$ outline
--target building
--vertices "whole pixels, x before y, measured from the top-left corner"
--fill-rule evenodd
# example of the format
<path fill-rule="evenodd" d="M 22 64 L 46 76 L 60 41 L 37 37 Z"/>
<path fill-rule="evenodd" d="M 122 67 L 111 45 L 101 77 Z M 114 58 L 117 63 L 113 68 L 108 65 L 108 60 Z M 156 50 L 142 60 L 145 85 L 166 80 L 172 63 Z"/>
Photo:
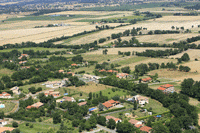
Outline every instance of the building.
<path fill-rule="evenodd" d="M 69 97 L 65 96 L 61 99 L 56 100 L 57 103 L 61 103 L 65 101 L 72 102 L 76 102 L 76 101 L 73 97 Z"/>
<path fill-rule="evenodd" d="M 10 94 L 6 92 L 2 92 L 2 94 L 0 94 L 0 98 L 12 98 Z"/>
<path fill-rule="evenodd" d="M 70 75 L 75 76 L 75 73 L 71 72 L 67 72 L 67 74 L 72 74 Z"/>
<path fill-rule="evenodd" d="M 19 64 L 24 64 L 28 61 L 20 61 Z"/>
<path fill-rule="evenodd" d="M 115 76 L 121 79 L 122 78 L 126 78 L 130 75 L 126 73 L 119 73 Z"/>
<path fill-rule="evenodd" d="M 149 103 L 149 98 L 147 97 L 142 96 L 138 95 L 134 96 L 133 95 L 133 99 L 137 101 L 140 105 L 146 105 L 144 104 Z"/>
<path fill-rule="evenodd" d="M 16 86 L 10 89 L 14 94 L 20 95 L 19 94 L 22 92 L 18 89 L 20 88 Z"/>
<path fill-rule="evenodd" d="M 52 90 L 50 91 L 45 91 L 44 94 L 46 97 L 50 95 L 51 95 L 55 98 L 61 97 L 60 96 L 60 92 L 56 91 L 56 92 Z"/>
<path fill-rule="evenodd" d="M 135 126 L 138 125 L 142 125 L 142 122 L 140 121 L 134 120 L 136 119 L 132 119 L 128 121 L 130 123 Z"/>
<path fill-rule="evenodd" d="M 153 128 L 146 126 L 144 126 L 140 128 L 140 131 L 147 132 L 147 133 L 151 133 L 151 129 Z"/>
<path fill-rule="evenodd" d="M 122 120 L 118 118 L 116 118 L 112 116 L 106 116 L 106 120 L 109 121 L 109 119 L 113 119 L 116 123 L 121 122 L 122 122 Z"/>
<path fill-rule="evenodd" d="M 0 119 L 0 127 L 5 127 L 3 126 L 7 125 L 7 121 Z"/>
<path fill-rule="evenodd" d="M 71 64 L 72 68 L 74 66 L 79 66 L 76 64 Z"/>
<path fill-rule="evenodd" d="M 118 71 L 114 70 L 107 70 L 108 73 L 118 73 Z"/>
<path fill-rule="evenodd" d="M 44 105 L 44 104 L 40 102 L 36 102 L 38 103 L 35 103 L 32 105 L 27 106 L 26 109 L 37 108 L 37 109 Z"/>
<path fill-rule="evenodd" d="M 0 133 L 6 133 L 6 131 L 10 131 L 10 132 L 14 130 L 16 128 L 8 127 L 0 127 Z"/>
<path fill-rule="evenodd" d="M 62 81 L 48 81 L 46 82 L 42 85 L 46 85 L 46 87 L 50 88 L 54 88 L 54 86 L 58 86 L 56 87 L 61 86 L 65 84 L 62 84 Z"/>
<path fill-rule="evenodd" d="M 61 73 L 64 73 L 64 70 L 60 70 L 57 72 Z"/>
<path fill-rule="evenodd" d="M 110 100 L 108 101 L 107 101 L 101 105 L 105 105 L 103 106 L 107 109 L 109 109 L 117 105 L 119 105 L 119 102 L 118 101 Z"/>
<path fill-rule="evenodd" d="M 78 103 L 79 106 L 82 106 L 87 104 L 87 101 L 83 102 Z"/>
<path fill-rule="evenodd" d="M 152 78 L 148 77 L 149 78 L 145 78 L 140 81 L 144 82 L 151 82 L 152 80 Z"/>
<path fill-rule="evenodd" d="M 156 89 L 163 91 L 163 93 L 173 93 L 174 91 L 174 85 L 168 84 L 164 84 L 166 85 L 162 85 L 158 88 Z"/>
<path fill-rule="evenodd" d="M 17 59 L 22 59 L 24 57 L 28 58 L 30 56 L 27 54 L 21 54 L 21 56 Z"/>
<path fill-rule="evenodd" d="M 21 66 L 21 69 L 29 69 L 31 67 L 29 66 Z"/>

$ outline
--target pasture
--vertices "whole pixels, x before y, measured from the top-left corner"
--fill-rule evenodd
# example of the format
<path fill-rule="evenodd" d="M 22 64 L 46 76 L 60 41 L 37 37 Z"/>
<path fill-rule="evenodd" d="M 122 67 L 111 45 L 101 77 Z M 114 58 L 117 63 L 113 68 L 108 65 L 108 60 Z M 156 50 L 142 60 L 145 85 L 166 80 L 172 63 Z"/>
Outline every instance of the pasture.
<path fill-rule="evenodd" d="M 200 50 L 196 49 L 188 49 L 188 50 L 178 54 L 171 56 L 169 57 L 172 58 L 181 58 L 181 56 L 185 53 L 187 53 L 189 56 L 191 61 L 192 59 L 192 61 L 196 59 L 195 58 L 199 59 L 200 61 Z"/>

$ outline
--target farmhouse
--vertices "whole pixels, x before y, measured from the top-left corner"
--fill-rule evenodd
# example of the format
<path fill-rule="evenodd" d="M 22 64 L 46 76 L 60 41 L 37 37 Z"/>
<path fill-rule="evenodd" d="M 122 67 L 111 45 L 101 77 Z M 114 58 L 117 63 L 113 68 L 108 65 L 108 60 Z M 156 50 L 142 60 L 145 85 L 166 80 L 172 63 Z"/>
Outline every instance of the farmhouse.
<path fill-rule="evenodd" d="M 134 96 L 133 95 L 133 99 L 137 101 L 139 101 L 137 102 L 141 105 L 144 105 L 145 103 L 149 103 L 149 98 L 147 97 L 142 96 L 138 95 Z"/>
<path fill-rule="evenodd" d="M 24 64 L 28 61 L 20 61 L 19 64 Z"/>
<path fill-rule="evenodd" d="M 61 103 L 65 101 L 72 102 L 76 102 L 76 101 L 73 97 L 69 97 L 65 96 L 61 99 L 56 100 L 57 103 Z"/>
<path fill-rule="evenodd" d="M 28 58 L 30 56 L 27 54 L 21 54 L 21 56 L 17 59 L 22 59 L 24 57 Z"/>
<path fill-rule="evenodd" d="M 163 93 L 173 93 L 174 91 L 174 86 L 170 84 L 164 84 L 166 85 L 162 85 L 158 88 L 156 89 L 163 91 Z"/>
<path fill-rule="evenodd" d="M 149 78 L 145 78 L 140 81 L 145 82 L 148 83 L 146 82 L 151 82 L 152 80 L 152 78 L 148 77 Z"/>
<path fill-rule="evenodd" d="M 132 119 L 128 121 L 130 123 L 135 126 L 138 125 L 142 125 L 142 122 L 140 121 L 134 120 L 136 119 Z"/>
<path fill-rule="evenodd" d="M 44 105 L 44 104 L 40 102 L 36 102 L 38 103 L 35 103 L 32 105 L 26 107 L 26 109 L 37 108 L 37 109 Z"/>
<path fill-rule="evenodd" d="M 76 64 L 71 64 L 72 68 L 74 66 L 79 66 Z"/>
<path fill-rule="evenodd" d="M 0 127 L 2 127 L 6 125 L 7 125 L 7 121 L 0 119 Z"/>
<path fill-rule="evenodd" d="M 11 95 L 10 94 L 6 92 L 2 92 L 2 94 L 0 94 L 0 98 L 11 98 Z"/>
<path fill-rule="evenodd" d="M 122 120 L 118 118 L 116 118 L 112 116 L 106 116 L 106 120 L 108 121 L 109 119 L 113 119 L 116 123 L 121 122 L 122 122 Z"/>
<path fill-rule="evenodd" d="M 60 96 L 60 92 L 56 91 L 57 92 L 53 91 L 45 91 L 44 93 L 46 97 L 50 95 L 51 95 L 55 98 L 61 97 Z"/>
<path fill-rule="evenodd" d="M 14 130 L 16 128 L 6 127 L 0 127 L 0 133 L 6 133 L 6 131 L 10 131 L 10 132 Z"/>
<path fill-rule="evenodd" d="M 115 76 L 121 79 L 122 78 L 126 78 L 130 75 L 126 73 L 119 73 Z"/>
<path fill-rule="evenodd" d="M 106 109 L 109 109 L 119 104 L 119 102 L 118 101 L 110 100 L 108 101 L 107 101 L 104 103 L 103 104 Z"/>
<path fill-rule="evenodd" d="M 64 73 L 64 70 L 60 70 L 57 72 L 61 73 Z"/>
<path fill-rule="evenodd" d="M 22 92 L 18 89 L 20 88 L 16 86 L 10 89 L 14 94 L 20 94 Z"/>
<path fill-rule="evenodd" d="M 112 70 L 107 70 L 108 73 L 118 73 L 118 71 Z"/>
<path fill-rule="evenodd" d="M 153 128 L 146 126 L 144 126 L 140 128 L 140 131 L 147 132 L 147 133 L 151 133 L 151 129 Z"/>
<path fill-rule="evenodd" d="M 100 72 L 106 72 L 106 70 L 104 69 L 100 70 L 98 71 Z"/>
<path fill-rule="evenodd" d="M 82 106 L 87 104 L 87 100 L 86 102 L 81 102 L 77 104 L 80 106 Z"/>

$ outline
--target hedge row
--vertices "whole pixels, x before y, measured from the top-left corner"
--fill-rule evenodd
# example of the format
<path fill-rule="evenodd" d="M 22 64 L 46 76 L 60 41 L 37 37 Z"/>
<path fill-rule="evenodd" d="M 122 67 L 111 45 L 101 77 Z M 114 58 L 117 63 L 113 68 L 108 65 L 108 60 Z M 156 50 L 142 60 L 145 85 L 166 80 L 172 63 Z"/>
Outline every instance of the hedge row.
<path fill-rule="evenodd" d="M 124 109 L 126 109 L 126 107 L 122 107 L 122 108 L 111 109 L 109 110 L 103 111 L 97 114 L 103 114 L 116 111 Z"/>

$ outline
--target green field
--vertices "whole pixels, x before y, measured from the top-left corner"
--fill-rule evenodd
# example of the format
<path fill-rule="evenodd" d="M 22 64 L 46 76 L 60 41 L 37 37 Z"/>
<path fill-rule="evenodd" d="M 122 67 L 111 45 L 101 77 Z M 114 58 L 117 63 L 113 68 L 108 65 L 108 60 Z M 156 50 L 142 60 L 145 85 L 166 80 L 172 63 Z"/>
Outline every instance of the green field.
<path fill-rule="evenodd" d="M 115 88 L 114 87 L 115 91 L 111 91 L 113 90 L 110 88 L 106 88 L 108 89 L 102 90 L 102 95 L 109 97 L 107 98 L 110 99 L 115 96 L 121 96 L 119 97 L 126 95 L 128 95 L 126 90 Z M 98 91 L 97 93 L 99 93 Z M 116 91 L 116 89 L 117 89 L 117 90 Z"/>
<path fill-rule="evenodd" d="M 124 66 L 122 65 L 127 65 L 133 63 L 141 61 L 148 59 L 147 57 L 139 57 L 133 56 L 133 57 L 122 59 L 124 60 L 115 61 L 115 64 L 121 65 Z"/>
<path fill-rule="evenodd" d="M 14 71 L 6 68 L 2 68 L 4 69 L 0 69 L 0 77 L 7 75 L 9 76 L 13 75 L 11 74 L 15 72 Z"/>
<path fill-rule="evenodd" d="M 4 113 L 8 113 L 8 112 L 12 111 L 16 104 L 10 101 L 2 101 L 3 104 L 5 104 L 5 108 L 1 108 L 0 111 L 4 111 Z"/>

